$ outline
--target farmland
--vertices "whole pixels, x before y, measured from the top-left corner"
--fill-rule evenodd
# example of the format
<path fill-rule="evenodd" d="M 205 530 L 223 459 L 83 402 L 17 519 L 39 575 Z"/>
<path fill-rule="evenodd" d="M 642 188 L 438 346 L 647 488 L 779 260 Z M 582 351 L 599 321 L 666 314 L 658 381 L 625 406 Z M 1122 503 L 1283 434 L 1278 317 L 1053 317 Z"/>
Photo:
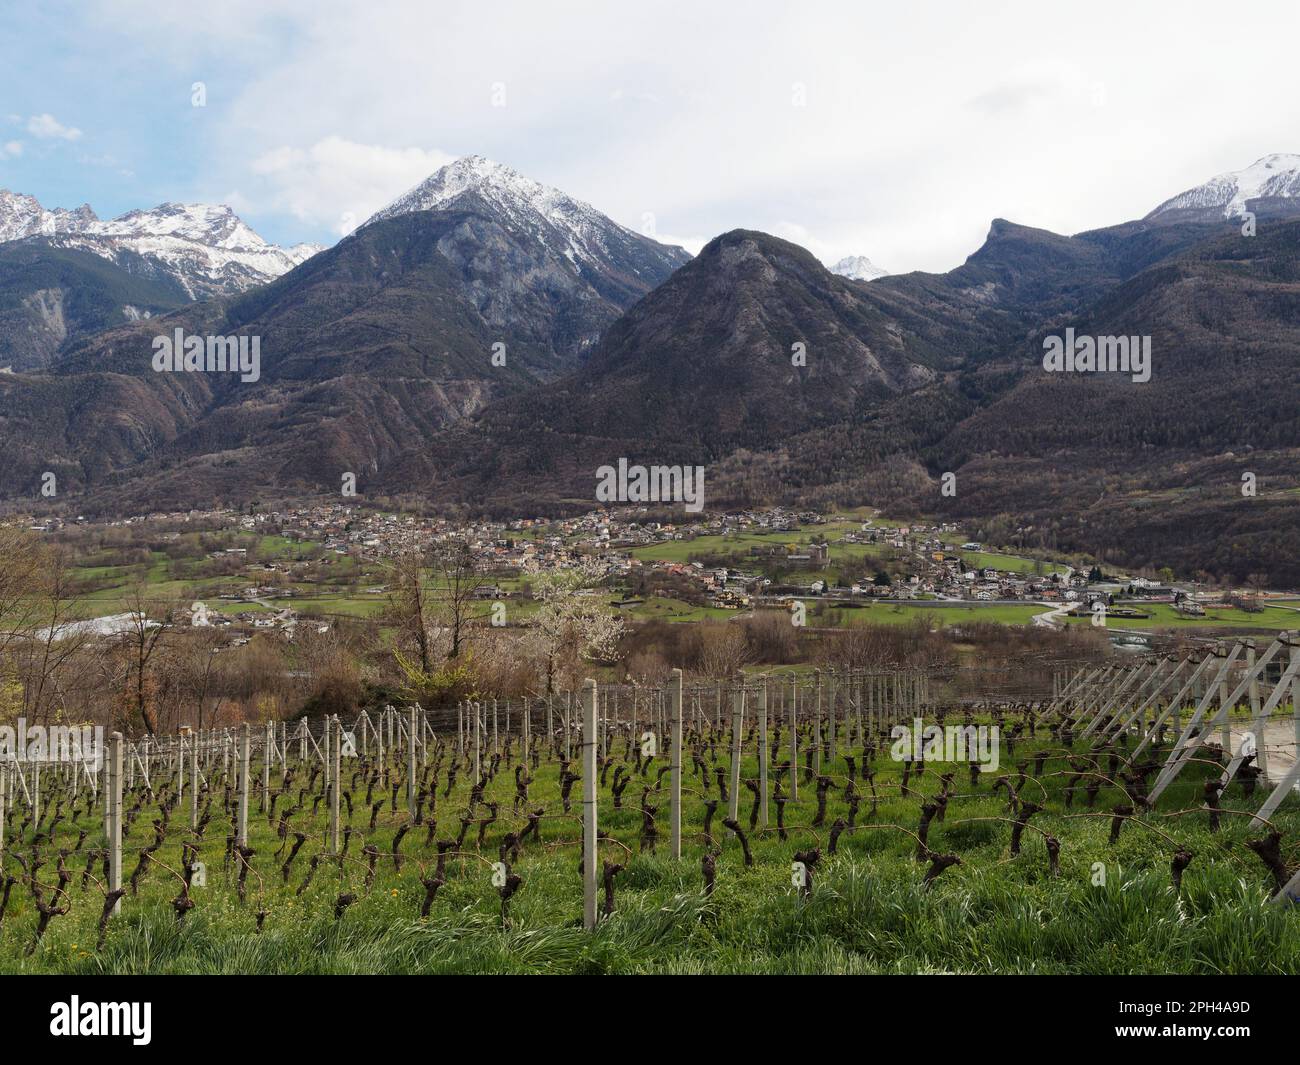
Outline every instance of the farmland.
<path fill-rule="evenodd" d="M 569 777 L 558 699 L 552 739 L 533 731 L 527 799 L 514 807 L 521 746 L 517 705 L 510 735 L 483 713 L 481 789 L 474 790 L 470 733 L 441 730 L 417 750 L 417 812 L 412 817 L 405 791 L 409 761 L 400 741 L 381 758 L 374 749 L 341 759 L 343 854 L 331 858 L 327 792 L 314 744 L 302 761 L 292 725 L 272 762 L 269 809 L 256 744 L 251 757 L 247 843 L 238 845 L 238 747 L 216 732 L 205 737 L 195 831 L 189 778 L 181 797 L 164 755 L 153 757 L 152 797 L 139 769 L 126 789 L 122 911 L 100 928 L 105 884 L 102 803 L 49 777 L 38 824 L 20 800 L 12 809 L 4 863 L 7 904 L 0 922 L 0 971 L 83 973 L 545 973 L 1294 972 L 1300 969 L 1300 927 L 1284 907 L 1266 905 L 1274 880 L 1247 844 L 1266 834 L 1239 814 L 1259 802 L 1233 785 L 1218 819 L 1197 808 L 1208 766 L 1196 765 L 1148 813 L 1116 814 L 1126 796 L 1085 742 L 1066 750 L 1054 728 L 1000 749 L 1001 770 L 984 773 L 939 761 L 919 767 L 892 757 L 887 736 L 869 730 L 858 743 L 849 717 L 841 721 L 836 758 L 804 719 L 798 800 L 774 759 L 771 826 L 756 826 L 756 786 L 746 785 L 738 803 L 738 833 L 722 825 L 733 738 L 696 696 L 685 740 L 682 859 L 670 857 L 666 762 L 642 759 L 639 735 L 657 719 L 612 726 L 599 774 L 600 859 L 613 895 L 594 932 L 582 929 L 581 783 Z M 747 722 L 738 777 L 758 784 L 760 742 Z M 1291 865 L 1300 818 L 1293 799 L 1275 818 Z M 792 884 L 791 862 L 811 866 L 811 890 Z M 1176 886 L 1170 864 L 1179 853 L 1193 856 Z M 186 863 L 203 863 L 203 883 L 186 886 Z M 497 861 L 517 879 L 504 902 Z M 1032 721 L 1016 708 L 979 721 Z M 927 883 L 937 855 L 957 859 Z M 41 906 L 60 910 L 40 935 Z M 548 715 L 534 702 L 533 729 L 542 730 Z M 1097 766 L 1097 777 L 1078 776 L 1084 762 Z"/>

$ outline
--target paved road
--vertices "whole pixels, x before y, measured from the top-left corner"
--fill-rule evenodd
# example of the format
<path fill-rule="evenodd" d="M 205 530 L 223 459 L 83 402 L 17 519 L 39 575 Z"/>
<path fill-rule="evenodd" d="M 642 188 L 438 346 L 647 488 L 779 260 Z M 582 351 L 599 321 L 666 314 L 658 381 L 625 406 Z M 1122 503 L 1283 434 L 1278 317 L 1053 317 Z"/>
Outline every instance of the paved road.
<path fill-rule="evenodd" d="M 1076 604 L 1071 601 L 1061 604 L 1054 605 L 1047 603 L 1038 604 L 1049 607 L 1046 612 L 1032 616 L 1032 620 L 1035 625 L 1051 628 L 1057 628 L 1057 619 L 1062 617 L 1072 609 Z"/>

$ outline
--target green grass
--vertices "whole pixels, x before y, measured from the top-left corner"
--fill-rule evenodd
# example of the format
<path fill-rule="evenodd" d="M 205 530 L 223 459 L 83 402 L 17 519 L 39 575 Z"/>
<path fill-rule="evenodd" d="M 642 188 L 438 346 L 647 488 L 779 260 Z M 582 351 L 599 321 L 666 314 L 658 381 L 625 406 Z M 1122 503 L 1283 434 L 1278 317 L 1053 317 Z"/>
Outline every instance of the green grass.
<path fill-rule="evenodd" d="M 1056 572 L 1065 573 L 1065 566 L 1011 555 L 981 551 L 958 551 L 957 553 L 970 567 L 981 568 L 992 567 L 1000 571 L 1031 575 L 1037 573 L 1046 576 Z"/>
<path fill-rule="evenodd" d="M 733 618 L 743 611 L 705 606 L 696 606 L 674 598 L 654 596 L 648 599 L 643 603 L 626 609 L 627 614 L 639 620 L 663 620 L 677 622 L 688 622 L 704 620 Z"/>
<path fill-rule="evenodd" d="M 1234 608 L 1218 609 L 1207 609 L 1204 617 L 1189 618 L 1178 614 L 1169 604 L 1120 603 L 1152 615 L 1144 619 L 1107 617 L 1107 628 L 1148 630 L 1158 628 L 1185 629 L 1189 630 L 1226 628 L 1279 630 L 1300 628 L 1300 612 L 1276 606 L 1267 606 L 1257 613 L 1248 613 Z M 1066 618 L 1072 624 L 1091 624 L 1091 616 Z"/>
<path fill-rule="evenodd" d="M 616 879 L 615 911 L 592 935 L 582 931 L 578 816 L 560 810 L 557 761 L 543 759 L 529 804 L 546 806 L 541 843 L 529 841 L 512 869 L 524 879 L 504 927 L 491 869 L 503 833 L 525 823 L 510 812 L 514 770 L 506 763 L 487 785 L 486 798 L 502 805 L 480 848 L 473 825 L 463 851 L 452 856 L 428 918 L 418 915 L 435 857 L 421 827 L 406 835 L 400 873 L 389 856 L 396 831 L 407 819 L 403 798 L 390 809 L 388 786 L 375 790 L 384 803 L 373 833 L 356 763 L 345 763 L 344 786 L 354 799 L 353 836 L 341 867 L 323 861 L 305 894 L 297 895 L 312 855 L 321 853 L 325 821 L 310 792 L 289 827 L 308 837 L 284 885 L 276 852 L 281 844 L 253 794 L 248 900 L 241 904 L 223 855 L 230 822 L 218 784 L 200 849 L 208 884 L 192 890 L 196 906 L 179 927 L 169 906 L 179 889 L 180 845 L 188 836 L 188 799 L 171 816 L 165 844 L 109 928 L 104 948 L 95 947 L 101 896 L 93 882 L 81 889 L 86 848 L 98 845 L 99 816 L 82 812 L 59 823 L 55 844 L 69 849 L 71 912 L 55 919 L 32 956 L 24 956 L 37 922 L 32 898 L 20 878 L 0 927 L 0 972 L 143 973 L 988 973 L 1300 973 L 1300 923 L 1295 912 L 1265 904 L 1271 880 L 1244 842 L 1259 835 L 1243 817 L 1227 816 L 1217 834 L 1197 808 L 1206 767 L 1195 766 L 1172 787 L 1156 812 L 1126 824 L 1117 844 L 1108 843 L 1110 810 L 1123 796 L 1107 784 L 1090 808 L 1082 795 L 1065 807 L 1062 750 L 1047 745 L 1044 772 L 1021 792 L 1046 806 L 1025 832 L 1022 853 L 1012 856 L 1006 800 L 984 773 L 973 788 L 963 765 L 944 821 L 930 826 L 930 846 L 961 858 L 926 891 L 920 885 L 925 864 L 915 861 L 918 797 L 901 794 L 901 767 L 884 752 L 874 759 L 876 810 L 862 781 L 858 823 L 829 854 L 829 824 L 846 816 L 844 760 L 826 765 L 835 780 L 824 827 L 813 829 L 814 788 L 801 780 L 799 801 L 785 806 L 788 841 L 773 831 L 751 834 L 755 865 L 746 868 L 739 843 L 714 818 L 714 837 L 721 847 L 713 896 L 702 892 L 702 781 L 690 771 L 685 778 L 685 855 L 680 863 L 667 858 L 667 795 L 656 791 L 657 769 L 633 780 L 616 811 L 607 786 L 600 793 L 601 826 L 617 841 L 601 844 L 602 859 L 628 866 Z M 438 772 L 437 838 L 455 838 L 468 787 L 465 763 L 448 798 L 446 759 Z M 789 880 L 794 851 L 820 846 L 812 898 L 800 898 Z M 135 818 L 124 851 L 125 876 L 133 871 L 158 809 L 146 803 Z M 640 793 L 647 786 L 661 826 L 656 854 L 639 853 Z M 1179 894 L 1170 886 L 1169 861 L 1179 846 L 1195 852 Z M 909 784 L 915 793 L 933 796 L 945 765 L 934 762 Z M 1049 876 L 1043 831 L 1061 840 L 1060 876 Z M 1004 773 L 1049 741 L 1002 750 Z M 1290 841 L 1300 827 L 1293 799 L 1276 819 Z M 704 754 L 709 769 L 727 764 L 724 736 Z M 373 886 L 366 888 L 365 844 L 380 850 Z M 1246 799 L 1234 785 L 1224 805 L 1252 810 L 1263 798 Z M 359 897 L 339 921 L 333 917 L 334 901 L 345 890 Z M 46 843 L 40 882 L 55 881 L 55 861 Z M 293 802 L 309 777 L 304 769 L 277 808 Z M 23 873 L 10 852 L 3 869 L 16 877 Z M 747 825 L 750 795 L 742 789 L 741 822 Z M 1296 844 L 1284 841 L 1285 858 L 1296 865 Z M 32 833 L 26 824 L 21 847 L 29 855 Z M 742 772 L 757 772 L 751 747 Z M 76 850 L 78 827 L 92 834 Z"/>
<path fill-rule="evenodd" d="M 288 607 L 304 615 L 318 615 L 323 616 L 338 615 L 352 617 L 373 617 L 383 612 L 388 606 L 388 598 L 384 595 L 360 596 L 332 595 L 317 595 L 313 596 L 282 598 L 271 598 L 269 601 L 280 607 Z"/>
<path fill-rule="evenodd" d="M 808 625 L 825 624 L 847 626 L 882 624 L 907 624 L 921 617 L 934 627 L 982 622 L 1016 625 L 1030 624 L 1033 616 L 1047 609 L 1037 604 L 967 604 L 943 606 L 903 601 L 874 601 L 857 608 L 827 608 L 824 621 L 817 618 L 812 609 L 817 600 L 803 600 L 809 605 Z"/>

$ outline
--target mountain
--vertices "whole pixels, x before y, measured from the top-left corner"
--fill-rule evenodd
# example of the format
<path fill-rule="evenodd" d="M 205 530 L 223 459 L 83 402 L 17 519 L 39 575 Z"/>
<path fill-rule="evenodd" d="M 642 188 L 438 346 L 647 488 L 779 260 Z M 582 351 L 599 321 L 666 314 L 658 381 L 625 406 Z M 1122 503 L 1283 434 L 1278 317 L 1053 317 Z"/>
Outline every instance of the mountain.
<path fill-rule="evenodd" d="M 485 208 L 503 224 L 527 232 L 550 250 L 599 278 L 607 274 L 610 282 L 629 274 L 643 285 L 652 287 L 691 257 L 681 248 L 663 245 L 619 225 L 588 204 L 521 175 L 508 166 L 472 154 L 450 163 L 370 218 L 367 224 L 416 211 Z"/>
<path fill-rule="evenodd" d="M 366 227 L 403 216 L 431 212 L 462 220 L 441 238 L 438 250 L 457 267 L 478 310 L 489 323 L 502 326 L 532 321 L 534 339 L 550 343 L 561 362 L 575 360 L 587 351 L 616 316 L 691 258 L 682 248 L 663 245 L 619 225 L 589 205 L 525 177 L 506 166 L 473 154 L 450 163 L 366 221 Z"/>
<path fill-rule="evenodd" d="M 1242 583 L 1259 571 L 1288 586 L 1300 584 L 1300 563 L 1293 546 L 1299 534 L 1300 386 L 1295 373 L 1300 343 L 1300 221 L 1279 222 L 1248 238 L 1235 231 L 1210 238 L 1124 280 L 1069 321 L 1081 335 L 1150 337 L 1151 380 L 1138 384 L 1121 375 L 1045 373 L 1041 367 L 1043 333 L 1061 333 L 1058 327 L 1045 328 L 1018 349 L 1023 370 L 1010 388 L 985 403 L 944 437 L 928 457 L 931 468 L 957 471 L 958 496 L 940 504 L 989 521 L 988 528 L 1009 533 L 1031 527 L 1031 540 L 1082 549 L 1132 565 L 1171 565 L 1183 575 L 1205 570 Z M 1243 473 L 1256 474 L 1258 491 L 1242 492 Z"/>
<path fill-rule="evenodd" d="M 939 294 L 879 292 L 832 274 L 806 250 L 767 234 L 739 229 L 714 239 L 693 260 L 619 318 L 575 374 L 493 405 L 428 446 L 417 447 L 396 469 L 393 482 L 429 481 L 437 494 L 492 505 L 549 497 L 594 502 L 595 468 L 621 459 L 648 464 L 712 464 L 736 453 L 772 447 L 799 433 L 872 418 L 899 398 L 934 383 L 962 364 L 951 342 L 958 334 L 972 346 L 992 346 L 995 330 L 969 316 L 982 312 Z"/>
<path fill-rule="evenodd" d="M 105 259 L 140 277 L 164 283 L 173 282 L 191 299 L 240 293 L 278 277 L 321 250 L 319 245 L 302 244 L 286 249 L 267 243 L 225 206 L 165 203 L 149 211 L 132 211 L 111 220 L 100 220 L 87 204 L 74 211 L 46 210 L 32 197 L 0 190 L 0 241 L 40 240 L 52 247 L 84 251 Z"/>
<path fill-rule="evenodd" d="M 1000 542 L 1089 553 L 1118 565 L 1204 569 L 1239 581 L 1258 571 L 1300 585 L 1300 562 L 1288 546 L 1300 532 L 1300 417 L 1294 353 L 1300 350 L 1300 222 L 1279 222 L 1252 238 L 1219 215 L 1131 222 L 1070 237 L 995 219 L 983 246 L 947 275 L 895 275 L 862 286 L 834 278 L 799 248 L 745 230 L 723 235 L 620 319 L 575 374 L 531 392 L 500 400 L 393 466 L 407 482 L 429 480 L 436 495 L 503 513 L 593 505 L 597 466 L 618 464 L 705 465 L 709 506 L 877 504 L 898 515 L 944 513 Z M 1154 353 L 1152 381 L 1043 372 L 1043 338 L 1070 327 L 1089 335 L 1151 336 Z M 1242 470 L 1256 472 L 1268 487 L 1249 499 L 1240 493 Z M 807 343 L 808 366 L 792 369 L 785 353 L 800 338 Z M 955 497 L 939 492 L 944 472 L 957 474 Z"/>
<path fill-rule="evenodd" d="M 0 433 L 10 433 L 10 462 L 0 470 L 0 492 L 24 494 L 43 469 L 55 470 L 69 490 L 108 486 L 104 505 L 200 504 L 213 499 L 245 499 L 259 491 L 336 489 L 342 472 L 356 472 L 364 485 L 375 485 L 397 456 L 498 399 L 527 390 L 571 367 L 599 333 L 668 274 L 680 255 L 597 217 L 591 223 L 593 257 L 579 265 L 551 241 L 552 231 L 533 228 L 488 196 L 461 194 L 432 209 L 397 211 L 376 219 L 278 279 L 235 297 L 192 303 L 164 316 L 65 343 L 48 372 L 0 380 Z M 259 380 L 246 383 L 229 374 L 158 374 L 152 369 L 152 343 L 178 329 L 188 335 L 257 338 L 261 359 Z"/>
<path fill-rule="evenodd" d="M 881 269 L 864 256 L 849 256 L 839 260 L 831 269 L 833 273 L 855 280 L 864 281 L 871 281 L 881 277 L 888 276 L 888 271 Z"/>
<path fill-rule="evenodd" d="M 1300 214 L 1300 154 L 1272 154 L 1264 156 L 1245 169 L 1219 175 L 1164 202 L 1146 216 L 1146 221 L 1210 221 L 1238 217 L 1248 210 L 1258 215 Z"/>
<path fill-rule="evenodd" d="M 175 281 L 156 281 L 134 275 L 89 252 L 51 247 L 41 241 L 22 241 L 0 244 L 0 368 L 21 372 L 41 369 L 54 361 L 65 344 L 83 336 L 175 309 L 188 301 L 187 295 Z"/>
<path fill-rule="evenodd" d="M 202 301 L 62 344 L 46 371 L 0 374 L 0 495 L 28 497 L 50 469 L 83 513 L 126 512 L 337 490 L 341 473 L 357 472 L 363 496 L 415 498 L 506 515 L 590 509 L 601 465 L 704 465 L 707 507 L 881 505 L 893 516 L 946 514 L 989 542 L 1091 555 L 1110 565 L 1201 569 L 1234 581 L 1267 572 L 1275 583 L 1300 585 L 1300 388 L 1294 371 L 1300 336 L 1300 218 L 1288 220 L 1286 182 L 1241 178 L 1141 219 L 1068 237 L 996 218 L 982 246 L 954 271 L 883 276 L 868 284 L 834 274 L 803 249 L 763 233 L 738 229 L 713 239 L 695 259 L 647 240 L 496 164 L 470 157 L 441 170 L 335 247 L 242 296 Z M 153 373 L 151 342 L 179 327 L 192 335 L 257 337 L 263 363 L 255 383 L 231 375 Z M 1152 377 L 1047 372 L 1043 341 L 1072 328 L 1078 335 L 1151 338 Z M 1268 206 L 1270 223 L 1251 236 L 1227 212 L 1240 197 L 1252 209 Z M 1242 473 L 1257 474 L 1259 493 L 1242 494 Z M 939 491 L 945 473 L 955 474 L 956 495 Z M 47 236 L 8 246 L 49 248 Z"/>
<path fill-rule="evenodd" d="M 23 239 L 32 236 L 47 236 L 66 231 L 77 231 L 99 219 L 87 203 L 74 211 L 57 208 L 47 211 L 34 197 L 0 189 L 0 243 Z"/>

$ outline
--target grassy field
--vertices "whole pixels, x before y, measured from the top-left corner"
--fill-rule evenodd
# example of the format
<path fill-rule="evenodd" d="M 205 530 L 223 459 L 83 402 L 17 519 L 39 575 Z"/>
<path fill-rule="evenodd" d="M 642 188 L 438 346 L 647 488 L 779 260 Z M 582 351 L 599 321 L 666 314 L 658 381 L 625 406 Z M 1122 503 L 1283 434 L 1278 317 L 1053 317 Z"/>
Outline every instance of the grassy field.
<path fill-rule="evenodd" d="M 1280 630 L 1300 628 L 1300 611 L 1271 605 L 1256 613 L 1249 613 L 1233 608 L 1207 609 L 1204 617 L 1188 618 L 1179 614 L 1168 604 L 1130 605 L 1151 616 L 1145 619 L 1107 617 L 1107 628 L 1149 630 L 1158 628 L 1191 631 L 1217 628 Z M 1091 617 L 1067 617 L 1070 624 L 1091 624 Z"/>
<path fill-rule="evenodd" d="M 404 799 L 382 781 L 374 791 L 380 807 L 371 830 L 364 775 L 356 760 L 345 761 L 344 785 L 354 805 L 347 855 L 339 864 L 324 858 L 303 891 L 311 860 L 322 853 L 325 825 L 320 780 L 303 767 L 277 804 L 298 807 L 281 842 L 254 789 L 246 902 L 238 900 L 236 865 L 224 857 L 231 820 L 223 781 L 214 780 L 209 823 L 197 844 L 208 882 L 192 889 L 193 910 L 178 924 L 171 903 L 180 893 L 181 843 L 189 839 L 188 800 L 171 813 L 162 847 L 143 862 L 138 895 L 127 895 L 100 948 L 95 944 L 102 901 L 97 860 L 84 887 L 87 851 L 100 843 L 99 803 L 65 802 L 37 877 L 52 895 L 58 848 L 67 848 L 69 913 L 57 917 L 29 956 L 38 916 L 15 850 L 30 862 L 34 830 L 19 812 L 2 867 L 15 881 L 0 926 L 0 972 L 145 973 L 878 973 L 1300 973 L 1300 924 L 1294 912 L 1265 904 L 1272 880 L 1245 842 L 1262 834 L 1234 815 L 1214 834 L 1199 807 L 1201 764 L 1171 788 L 1156 811 L 1126 822 L 1117 842 L 1109 842 L 1111 810 L 1124 796 L 1105 784 L 1091 807 L 1081 793 L 1065 807 L 1063 751 L 1040 733 L 1040 741 L 1002 750 L 1003 773 L 1042 750 L 1045 768 L 1023 784 L 1022 797 L 1045 806 L 1024 832 L 1021 854 L 1012 854 L 1006 794 L 992 791 L 992 772 L 971 783 L 965 767 L 932 762 L 904 795 L 901 764 L 877 753 L 872 786 L 859 779 L 857 827 L 845 830 L 830 854 L 830 825 L 848 816 L 844 759 L 825 766 L 832 781 L 825 824 L 814 829 L 815 788 L 801 779 L 799 801 L 785 805 L 786 840 L 774 830 L 750 832 L 753 864 L 747 867 L 740 842 L 714 818 L 716 889 L 703 890 L 704 801 L 719 795 L 691 771 L 685 776 L 685 857 L 677 863 L 667 857 L 667 797 L 654 766 L 641 778 L 617 740 L 612 754 L 634 774 L 618 811 L 607 783 L 600 788 L 601 859 L 627 866 L 615 878 L 615 909 L 592 935 L 581 930 L 579 784 L 574 787 L 574 813 L 562 812 L 556 759 L 544 757 L 530 790 L 528 807 L 545 807 L 539 838 L 526 842 L 510 870 L 523 878 L 504 921 L 492 869 L 506 832 L 524 828 L 525 817 L 512 815 L 513 769 L 506 760 L 487 785 L 484 799 L 499 804 L 499 819 L 487 825 L 488 807 L 469 809 L 465 763 L 447 797 L 449 755 L 434 760 L 424 777 L 437 790 L 436 831 L 413 827 L 403 840 L 400 872 L 391 857 L 395 836 L 408 821 Z M 929 846 L 961 859 L 924 889 L 925 862 L 916 859 L 920 796 L 935 796 L 946 770 L 958 770 L 944 820 L 930 825 Z M 159 809 L 141 793 L 126 800 L 134 816 L 124 850 L 124 880 L 135 870 Z M 423 918 L 420 912 L 437 863 L 429 838 L 454 841 L 468 816 L 465 844 L 450 847 L 442 884 Z M 802 898 L 790 881 L 794 854 L 818 847 L 812 896 Z M 1278 817 L 1287 861 L 1294 867 L 1300 818 L 1293 799 Z M 655 853 L 640 853 L 643 787 L 660 829 Z M 1170 885 L 1170 857 L 1182 847 L 1195 854 L 1178 892 Z M 725 736 L 699 749 L 711 773 L 727 764 Z M 1044 832 L 1060 841 L 1060 875 L 1050 874 Z M 1233 786 L 1224 805 L 1238 810 L 1258 806 Z M 280 870 L 298 831 L 304 845 L 285 876 Z M 378 849 L 373 882 L 367 885 L 366 846 Z M 740 822 L 747 827 L 751 795 L 742 788 Z M 356 896 L 338 920 L 334 909 L 341 894 Z M 757 773 L 751 746 L 742 769 L 746 779 Z"/>
<path fill-rule="evenodd" d="M 933 627 L 984 622 L 1017 625 L 1029 624 L 1034 615 L 1044 612 L 1045 608 L 1034 604 L 1006 604 L 968 605 L 962 604 L 943 606 L 912 602 L 876 602 L 855 608 L 842 608 L 828 607 L 825 611 L 825 623 L 812 611 L 816 600 L 807 600 L 809 608 L 808 621 L 810 625 L 828 624 L 842 626 L 909 623 L 917 619 L 924 619 Z"/>
<path fill-rule="evenodd" d="M 664 597 L 651 597 L 643 603 L 628 608 L 628 615 L 638 620 L 663 620 L 677 622 L 687 622 L 705 620 L 729 619 L 737 616 L 738 611 L 706 606 L 695 606 L 680 600 Z"/>
<path fill-rule="evenodd" d="M 1054 573 L 1067 571 L 1064 566 L 1016 556 L 982 551 L 958 551 L 957 553 L 970 567 L 981 568 L 993 567 L 997 570 L 1022 574 L 1033 574 L 1050 575 Z"/>

